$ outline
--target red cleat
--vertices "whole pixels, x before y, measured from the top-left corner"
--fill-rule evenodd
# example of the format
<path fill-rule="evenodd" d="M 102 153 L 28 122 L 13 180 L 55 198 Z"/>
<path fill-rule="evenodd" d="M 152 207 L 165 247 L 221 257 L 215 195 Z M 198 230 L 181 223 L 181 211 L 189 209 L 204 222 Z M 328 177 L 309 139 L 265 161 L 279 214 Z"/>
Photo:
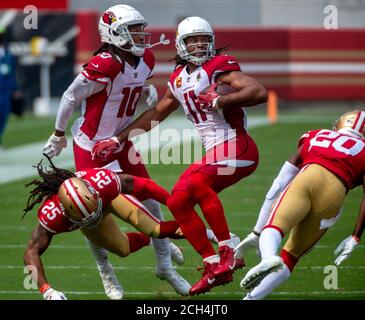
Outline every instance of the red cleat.
<path fill-rule="evenodd" d="M 213 276 L 216 277 L 228 274 L 231 274 L 237 270 L 244 267 L 245 265 L 244 260 L 240 258 L 239 259 L 235 259 L 234 257 L 234 253 L 233 249 L 226 245 L 219 247 L 220 261 L 217 266 L 213 271 Z"/>
<path fill-rule="evenodd" d="M 218 265 L 218 263 L 208 264 L 210 263 L 204 262 L 204 268 L 198 268 L 198 270 L 200 269 L 204 269 L 203 274 L 201 279 L 193 285 L 192 286 L 189 291 L 189 295 L 196 295 L 210 291 L 212 288 L 220 285 L 224 285 L 232 281 L 234 277 L 230 273 L 220 276 L 216 277 L 212 275 L 214 270 Z"/>

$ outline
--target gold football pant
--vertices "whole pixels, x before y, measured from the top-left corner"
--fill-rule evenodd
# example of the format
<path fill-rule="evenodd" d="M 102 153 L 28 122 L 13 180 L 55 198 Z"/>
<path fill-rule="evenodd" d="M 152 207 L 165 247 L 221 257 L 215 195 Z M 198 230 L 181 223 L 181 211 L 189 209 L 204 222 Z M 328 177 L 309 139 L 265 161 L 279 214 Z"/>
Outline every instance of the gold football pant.
<path fill-rule="evenodd" d="M 310 250 L 326 231 L 328 227 L 321 227 L 321 222 L 336 217 L 343 204 L 346 194 L 346 188 L 338 177 L 320 165 L 314 164 L 310 164 L 302 169 L 287 188 L 281 194 L 273 207 L 272 213 L 268 224 L 278 228 L 282 231 L 284 235 L 291 231 L 288 239 L 283 249 L 298 258 Z"/>
<path fill-rule="evenodd" d="M 117 198 L 113 200 L 109 206 L 104 210 L 102 220 L 96 227 L 90 228 L 82 228 L 81 231 L 87 238 L 97 245 L 104 248 L 113 253 L 119 256 L 124 257 L 130 253 L 130 249 L 128 237 L 125 233 L 121 231 L 113 216 L 114 215 L 130 224 L 140 231 L 150 236 L 156 237 L 159 235 L 160 227 L 158 220 L 151 216 L 143 206 L 134 198 L 120 194 Z"/>

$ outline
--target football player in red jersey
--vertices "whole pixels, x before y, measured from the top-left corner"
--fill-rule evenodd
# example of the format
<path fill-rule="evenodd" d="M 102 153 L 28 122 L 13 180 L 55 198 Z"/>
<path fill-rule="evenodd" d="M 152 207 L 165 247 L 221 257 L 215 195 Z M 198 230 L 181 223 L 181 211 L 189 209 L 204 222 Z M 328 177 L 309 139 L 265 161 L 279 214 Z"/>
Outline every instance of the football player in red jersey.
<path fill-rule="evenodd" d="M 36 186 L 31 192 L 24 214 L 32 210 L 36 204 L 42 203 L 38 211 L 38 219 L 39 223 L 33 232 L 24 255 L 24 261 L 27 266 L 36 267 L 36 271 L 32 269 L 32 274 L 36 279 L 39 289 L 43 295 L 44 299 L 66 299 L 63 293 L 52 288 L 47 281 L 42 262 L 40 257 L 47 249 L 54 235 L 79 229 L 93 243 L 119 256 L 124 257 L 150 244 L 150 237 L 165 238 L 163 237 L 181 238 L 182 234 L 176 221 L 160 221 L 152 216 L 149 212 L 137 199 L 152 198 L 162 203 L 166 204 L 169 193 L 150 179 L 115 173 L 107 169 L 90 169 L 74 173 L 54 166 L 51 161 L 51 170 L 45 171 L 40 163 L 37 167 L 41 179 L 34 180 L 28 184 Z M 113 215 L 131 224 L 141 232 L 123 233 L 114 220 Z"/>
<path fill-rule="evenodd" d="M 264 298 L 278 286 L 289 278 L 295 266 L 300 258 L 312 249 L 329 228 L 338 220 L 342 212 L 342 206 L 348 191 L 360 185 L 365 189 L 365 112 L 360 110 L 354 110 L 343 115 L 336 121 L 332 130 L 325 129 L 309 131 L 302 136 L 298 143 L 298 149 L 289 162 L 285 163 L 267 194 L 259 220 L 266 221 L 262 229 L 255 227 L 257 233 L 261 232 L 258 243 L 261 255 L 261 262 L 247 272 L 241 282 L 241 286 L 252 291 L 247 294 L 244 300 L 255 300 Z M 249 246 L 255 246 L 257 239 L 251 234 L 237 246 L 236 252 L 239 257 Z M 358 240 L 361 236 L 364 227 L 365 205 L 365 194 L 361 203 L 359 225 L 353 236 Z M 290 232 L 289 236 L 279 256 L 278 252 L 282 239 Z M 264 207 L 272 209 L 267 211 Z"/>
<path fill-rule="evenodd" d="M 236 58 L 219 53 L 223 50 L 215 49 L 214 31 L 207 21 L 199 17 L 188 17 L 179 24 L 176 37 L 177 63 L 176 69 L 171 75 L 165 95 L 157 105 L 143 113 L 137 120 L 112 139 L 124 144 L 133 134 L 132 129 L 151 130 L 152 121 L 161 121 L 182 105 L 187 118 L 196 126 L 207 153 L 204 158 L 192 164 L 181 176 L 172 191 L 172 195 L 168 201 L 169 208 L 181 227 L 187 239 L 204 260 L 204 270 L 202 278 L 189 290 L 191 295 L 207 292 L 215 286 L 232 281 L 232 273 L 244 264 L 241 259 L 234 259 L 234 244 L 229 235 L 229 231 L 222 205 L 216 194 L 254 172 L 258 164 L 258 151 L 255 143 L 247 133 L 244 107 L 253 106 L 266 101 L 267 95 L 265 88 L 254 79 L 243 73 Z M 196 203 L 200 206 L 204 216 L 219 241 L 219 255 L 217 254 L 206 236 L 204 223 L 194 209 Z M 106 141 L 95 144 L 94 156 L 102 156 L 114 148 L 116 144 Z M 216 92 L 217 82 L 233 87 L 235 92 L 222 96 Z M 200 93 L 210 85 L 210 90 L 203 94 Z"/>
<path fill-rule="evenodd" d="M 41 151 L 50 157 L 58 156 L 67 143 L 65 132 L 70 118 L 76 107 L 82 104 L 82 116 L 76 120 L 72 128 L 74 157 L 75 165 L 77 171 L 104 166 L 112 162 L 125 173 L 140 177 L 149 178 L 148 173 L 131 141 L 121 144 L 113 137 L 121 130 L 131 123 L 139 100 L 143 91 L 148 93 L 147 104 L 152 105 L 157 102 L 157 91 L 152 85 L 146 86 L 146 80 L 152 77 L 155 59 L 150 49 L 153 45 L 149 43 L 150 34 L 144 30 L 147 25 L 146 19 L 133 7 L 126 5 L 114 5 L 101 15 L 99 25 L 99 31 L 103 45 L 85 66 L 81 74 L 79 74 L 65 92 L 61 100 L 57 115 L 54 132 Z M 169 239 L 153 239 L 157 260 L 156 275 L 168 281 L 178 291 L 185 292 L 188 287 L 171 263 L 172 251 L 171 253 Z M 113 143 L 114 147 L 98 158 L 93 158 L 91 152 L 97 141 Z M 163 221 L 163 215 L 157 202 L 147 198 L 143 203 L 155 217 Z M 99 257 L 97 261 L 107 261 L 107 254 L 102 249 L 98 249 L 91 244 L 91 248 L 94 255 Z M 114 278 L 110 271 L 110 275 L 106 279 Z M 99 266 L 106 270 L 107 265 Z"/>

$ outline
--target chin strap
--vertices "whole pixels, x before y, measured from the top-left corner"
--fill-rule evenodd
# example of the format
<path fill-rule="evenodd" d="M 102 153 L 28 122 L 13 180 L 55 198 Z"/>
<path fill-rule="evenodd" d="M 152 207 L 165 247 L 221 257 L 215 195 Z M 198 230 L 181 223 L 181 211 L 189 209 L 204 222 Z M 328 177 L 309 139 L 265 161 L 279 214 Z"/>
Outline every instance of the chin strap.
<path fill-rule="evenodd" d="M 150 43 L 147 47 L 147 48 L 151 48 L 153 47 L 161 44 L 162 45 L 166 45 L 170 44 L 170 40 L 169 39 L 165 39 L 165 34 L 161 34 L 160 39 L 160 41 L 151 45 Z"/>

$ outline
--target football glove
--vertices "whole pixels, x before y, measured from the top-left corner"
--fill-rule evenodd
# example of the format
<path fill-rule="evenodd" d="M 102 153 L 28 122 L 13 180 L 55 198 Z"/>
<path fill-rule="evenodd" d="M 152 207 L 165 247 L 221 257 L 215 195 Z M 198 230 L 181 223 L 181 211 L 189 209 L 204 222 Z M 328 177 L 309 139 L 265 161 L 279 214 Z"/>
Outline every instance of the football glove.
<path fill-rule="evenodd" d="M 55 137 L 54 132 L 49 138 L 47 142 L 43 148 L 41 149 L 42 153 L 46 155 L 50 158 L 53 158 L 54 156 L 58 156 L 61 152 L 63 148 L 66 148 L 67 144 L 67 140 L 65 136 L 56 136 Z"/>
<path fill-rule="evenodd" d="M 51 287 L 44 292 L 43 291 L 43 296 L 44 300 L 67 300 L 66 296 L 61 292 L 56 290 Z"/>
<path fill-rule="evenodd" d="M 143 93 L 147 96 L 146 100 L 146 104 L 147 102 L 148 106 L 151 106 L 157 103 L 158 101 L 158 94 L 157 90 L 155 86 L 151 84 L 149 84 L 149 85 L 143 88 Z"/>
<path fill-rule="evenodd" d="M 218 100 L 220 96 L 216 91 L 216 89 L 218 85 L 217 83 L 213 83 L 209 88 L 205 94 L 200 93 L 197 98 L 195 102 L 199 104 L 201 108 L 206 109 L 213 109 L 217 110 L 219 108 L 218 101 Z"/>
<path fill-rule="evenodd" d="M 92 160 L 96 160 L 94 159 L 99 158 L 103 161 L 107 161 L 110 158 L 113 153 L 119 152 L 123 149 L 124 145 L 124 142 L 121 144 L 118 139 L 118 138 L 114 136 L 114 137 L 96 142 L 91 152 L 92 158 Z"/>
<path fill-rule="evenodd" d="M 334 263 L 338 266 L 339 265 L 346 259 L 350 256 L 352 252 L 357 246 L 359 242 L 359 239 L 351 235 L 342 241 L 339 245 L 334 252 L 334 255 L 337 256 Z"/>
<path fill-rule="evenodd" d="M 259 245 L 259 236 L 257 235 L 253 232 L 252 232 L 246 236 L 246 238 L 241 241 L 234 249 L 235 255 L 234 254 L 235 259 L 237 259 L 241 258 L 246 254 L 247 250 L 252 248 L 256 249 L 256 252 L 258 256 L 260 256 Z"/>

